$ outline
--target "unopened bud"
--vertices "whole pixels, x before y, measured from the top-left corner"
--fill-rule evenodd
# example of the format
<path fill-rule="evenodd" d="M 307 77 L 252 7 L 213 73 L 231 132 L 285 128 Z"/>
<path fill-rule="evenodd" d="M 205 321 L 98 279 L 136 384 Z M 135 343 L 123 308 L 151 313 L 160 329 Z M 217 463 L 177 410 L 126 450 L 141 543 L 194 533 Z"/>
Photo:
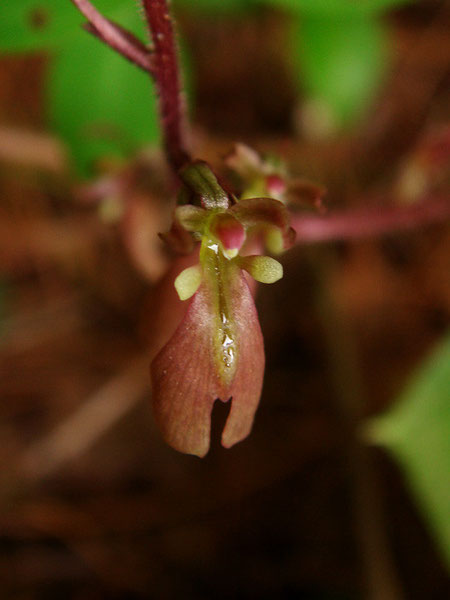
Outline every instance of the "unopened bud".
<path fill-rule="evenodd" d="M 218 215 L 217 215 L 211 227 L 211 231 L 215 237 L 219 239 L 227 256 L 231 258 L 236 255 L 244 243 L 246 235 L 243 225 L 230 213 L 223 213 Z"/>

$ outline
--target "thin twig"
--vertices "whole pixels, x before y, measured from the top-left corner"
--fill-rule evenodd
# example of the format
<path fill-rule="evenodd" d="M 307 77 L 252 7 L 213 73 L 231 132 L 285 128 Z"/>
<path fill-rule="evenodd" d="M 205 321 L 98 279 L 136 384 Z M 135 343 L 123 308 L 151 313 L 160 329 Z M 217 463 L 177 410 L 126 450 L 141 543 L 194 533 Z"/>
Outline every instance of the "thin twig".
<path fill-rule="evenodd" d="M 51 474 L 68 461 L 84 453 L 105 433 L 133 408 L 149 388 L 148 367 L 148 356 L 140 356 L 135 359 L 121 372 L 106 383 L 49 433 L 29 446 L 19 460 L 19 471 L 26 474 L 28 478 L 35 481 Z"/>
<path fill-rule="evenodd" d="M 85 29 L 92 34 L 133 63 L 149 73 L 153 73 L 153 58 L 151 52 L 142 41 L 135 37 L 132 33 L 103 16 L 88 0 L 71 0 L 73 3 L 86 18 L 89 22 L 85 25 Z"/>
<path fill-rule="evenodd" d="M 143 0 L 144 8 L 154 47 L 152 52 L 129 31 L 114 23 L 99 13 L 89 0 L 71 0 L 74 4 L 87 19 L 88 23 L 85 28 L 95 36 L 132 62 L 151 74 L 157 88 L 160 101 L 160 112 L 164 141 L 168 162 L 176 173 L 191 158 L 187 151 L 184 103 L 181 96 L 179 69 L 175 39 L 171 17 L 166 0 Z"/>
<path fill-rule="evenodd" d="M 419 203 L 406 206 L 367 208 L 349 210 L 344 212 L 322 216 L 308 216 L 292 215 L 291 223 L 297 234 L 296 244 L 306 244 L 319 242 L 358 239 L 399 232 L 421 227 L 435 223 L 443 222 L 450 219 L 450 199 L 443 196 L 424 200 Z"/>
<path fill-rule="evenodd" d="M 68 336 L 81 327 L 83 322 L 77 306 L 80 299 L 76 295 L 60 301 L 54 302 L 47 306 L 35 308 L 16 317 L 10 317 L 4 320 L 2 325 L 3 331 L 0 341 L 0 351 L 10 357 L 30 350 L 51 340 L 57 339 L 62 336 Z"/>
<path fill-rule="evenodd" d="M 160 99 L 160 109 L 165 141 L 166 150 L 169 162 L 176 172 L 190 159 L 186 149 L 185 112 L 180 87 L 179 68 L 172 20 L 166 0 L 143 0 L 143 4 L 154 46 L 154 70 L 153 74 Z"/>

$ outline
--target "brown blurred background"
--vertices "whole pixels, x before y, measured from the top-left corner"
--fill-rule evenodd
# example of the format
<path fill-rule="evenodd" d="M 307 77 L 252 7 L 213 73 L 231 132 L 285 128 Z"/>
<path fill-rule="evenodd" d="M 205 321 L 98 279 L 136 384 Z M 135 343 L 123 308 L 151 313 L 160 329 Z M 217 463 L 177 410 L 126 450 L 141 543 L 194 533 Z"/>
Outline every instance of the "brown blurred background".
<path fill-rule="evenodd" d="M 0 458 L 0 599 L 282 598 L 444 600 L 450 588 L 442 560 L 397 466 L 381 451 L 361 448 L 354 438 L 354 420 L 381 412 L 395 399 L 410 374 L 450 324 L 449 224 L 376 239 L 295 248 L 282 258 L 286 274 L 279 284 L 261 287 L 257 302 L 266 346 L 267 364 L 264 391 L 252 436 L 229 451 L 221 448 L 218 440 L 228 407 L 214 407 L 212 450 L 204 460 L 178 454 L 163 443 L 151 419 L 148 367 L 152 339 L 154 290 L 170 259 L 155 236 L 167 226 L 170 192 L 157 152 L 142 164 L 136 159 L 119 167 L 107 165 L 103 172 L 129 178 L 127 221 L 114 220 L 114 203 L 98 206 L 68 170 L 63 145 L 46 129 L 43 94 L 47 57 L 38 55 L 0 57 L 0 262 L 1 275 Z M 302 101 L 291 82 L 282 49 L 286 18 L 266 9 L 250 20 L 180 17 L 180 29 L 192 52 L 197 89 L 194 122 L 196 152 L 216 165 L 236 140 L 280 154 L 296 172 L 328 187 L 327 205 L 332 209 L 368 204 L 371 197 L 402 189 L 402 174 L 435 132 L 442 133 L 449 115 L 448 21 L 438 16 L 439 3 L 425 3 L 393 12 L 386 21 L 394 54 L 389 76 L 374 105 L 357 130 L 322 140 L 307 138 L 297 119 Z"/>

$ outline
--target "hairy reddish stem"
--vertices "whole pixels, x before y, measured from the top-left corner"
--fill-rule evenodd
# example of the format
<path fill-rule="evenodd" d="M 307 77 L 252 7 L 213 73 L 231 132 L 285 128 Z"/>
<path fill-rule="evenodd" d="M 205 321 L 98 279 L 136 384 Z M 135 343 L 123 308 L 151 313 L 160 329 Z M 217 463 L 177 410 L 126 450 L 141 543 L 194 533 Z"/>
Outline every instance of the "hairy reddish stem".
<path fill-rule="evenodd" d="M 175 40 L 171 16 L 169 10 L 167 0 L 143 0 L 143 4 L 154 46 L 154 69 L 153 73 L 160 100 L 160 109 L 165 140 L 165 146 L 169 161 L 173 168 L 178 171 L 190 158 L 186 148 L 185 136 L 184 107 L 181 96 L 179 71 Z"/>
<path fill-rule="evenodd" d="M 364 238 L 407 230 L 444 221 L 450 218 L 450 200 L 444 196 L 425 199 L 419 203 L 408 206 L 382 207 L 374 207 L 349 210 L 344 212 L 322 216 L 314 216 L 292 215 L 291 224 L 297 234 L 296 244 L 301 244 Z"/>
<path fill-rule="evenodd" d="M 133 63 L 149 73 L 153 73 L 152 64 L 152 57 L 148 47 L 130 32 L 105 17 L 87 0 L 70 0 L 87 19 L 88 23 L 85 27 L 87 31 L 94 35 L 117 52 Z"/>

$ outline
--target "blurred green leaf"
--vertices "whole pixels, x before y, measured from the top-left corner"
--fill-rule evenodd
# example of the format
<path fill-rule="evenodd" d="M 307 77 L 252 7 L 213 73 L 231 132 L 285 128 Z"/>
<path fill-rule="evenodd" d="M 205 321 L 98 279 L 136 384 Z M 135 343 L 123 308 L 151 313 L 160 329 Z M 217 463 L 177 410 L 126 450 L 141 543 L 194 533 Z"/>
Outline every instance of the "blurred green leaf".
<path fill-rule="evenodd" d="M 19 52 L 53 48 L 66 43 L 68 39 L 79 34 L 80 24 L 86 21 L 69 0 L 3 0 L 0 4 L 0 52 Z M 128 0 L 95 0 L 95 4 L 99 10 L 107 10 L 124 4 Z"/>
<path fill-rule="evenodd" d="M 71 148 L 75 163 L 80 173 L 88 175 L 93 161 L 104 156 L 127 156 L 141 145 L 158 142 L 160 136 L 156 101 L 151 78 L 88 34 L 81 28 L 84 18 L 69 0 L 18 0 L 0 3 L 0 51 L 17 52 L 44 50 L 51 50 L 47 78 L 47 111 L 50 124 Z M 131 30 L 143 40 L 149 38 L 136 3 L 129 0 L 94 0 L 94 5 L 106 16 Z M 191 92 L 192 81 L 189 57 L 186 50 L 182 48 L 182 63 L 185 71 L 186 87 Z"/>
<path fill-rule="evenodd" d="M 385 63 L 385 39 L 383 26 L 376 17 L 334 18 L 307 16 L 298 23 L 293 24 L 292 37 L 292 59 L 298 74 L 298 82 L 305 92 L 308 99 L 316 103 L 327 112 L 334 128 L 348 125 L 358 118 L 370 102 L 380 83 Z"/>
<path fill-rule="evenodd" d="M 367 431 L 368 436 L 371 441 L 384 446 L 395 456 L 404 469 L 412 489 L 431 526 L 450 566 L 450 334 L 440 346 L 418 370 L 404 392 L 388 413 L 372 420 L 369 424 Z"/>
<path fill-rule="evenodd" d="M 312 15 L 329 17 L 366 15 L 379 12 L 395 6 L 402 5 L 412 0 L 260 0 L 267 3 L 280 6 L 289 10 L 299 12 L 303 15 Z"/>
<path fill-rule="evenodd" d="M 141 145 L 156 142 L 159 138 L 159 126 L 157 120 L 156 100 L 150 77 L 87 33 L 83 32 L 73 38 L 53 57 L 48 74 L 48 106 L 50 123 L 71 147 L 78 167 L 83 174 L 89 174 L 89 166 L 93 160 L 105 156 L 126 156 Z M 127 6 L 113 13 L 112 18 L 127 28 L 142 34 L 143 24 L 135 6 Z"/>

